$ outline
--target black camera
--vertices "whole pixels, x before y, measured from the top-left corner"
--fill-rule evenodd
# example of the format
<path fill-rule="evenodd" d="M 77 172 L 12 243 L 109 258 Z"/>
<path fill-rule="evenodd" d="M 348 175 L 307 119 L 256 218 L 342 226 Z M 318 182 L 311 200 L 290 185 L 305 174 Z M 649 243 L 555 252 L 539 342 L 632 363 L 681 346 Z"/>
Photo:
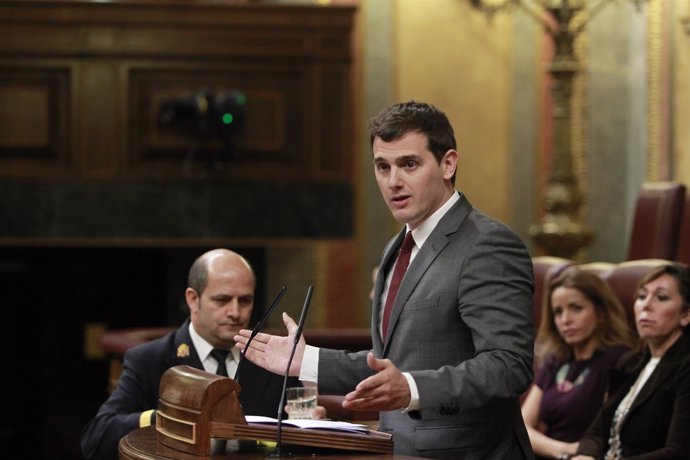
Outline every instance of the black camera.
<path fill-rule="evenodd" d="M 233 145 L 236 138 L 242 134 L 245 120 L 245 114 L 246 96 L 241 92 L 235 90 L 215 93 L 209 90 L 203 90 L 194 95 L 181 97 L 163 104 L 159 114 L 159 123 L 163 127 L 184 132 L 200 140 L 206 141 L 221 140 L 227 145 Z"/>

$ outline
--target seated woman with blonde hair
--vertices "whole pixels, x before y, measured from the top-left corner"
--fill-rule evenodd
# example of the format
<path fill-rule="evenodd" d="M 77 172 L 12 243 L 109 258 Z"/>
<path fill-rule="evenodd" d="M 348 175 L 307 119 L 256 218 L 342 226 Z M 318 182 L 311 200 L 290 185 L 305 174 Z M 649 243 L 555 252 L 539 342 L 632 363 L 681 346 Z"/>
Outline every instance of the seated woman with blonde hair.
<path fill-rule="evenodd" d="M 542 309 L 542 321 L 538 331 L 536 342 L 539 368 L 532 386 L 522 406 L 522 412 L 536 458 L 569 458 L 575 453 L 578 441 L 593 419 L 603 403 L 609 387 L 609 371 L 622 354 L 632 347 L 633 339 L 624 310 L 611 288 L 596 274 L 572 266 L 557 276 L 549 283 Z"/>
<path fill-rule="evenodd" d="M 690 459 L 690 340 L 688 329 L 690 322 L 690 271 L 686 265 L 674 263 L 662 266 L 644 277 L 639 284 L 634 308 L 637 331 L 644 345 L 642 350 L 624 356 L 619 367 L 613 370 L 611 377 L 611 396 L 580 441 L 577 460 L 593 458 L 611 460 L 625 459 L 644 460 Z"/>

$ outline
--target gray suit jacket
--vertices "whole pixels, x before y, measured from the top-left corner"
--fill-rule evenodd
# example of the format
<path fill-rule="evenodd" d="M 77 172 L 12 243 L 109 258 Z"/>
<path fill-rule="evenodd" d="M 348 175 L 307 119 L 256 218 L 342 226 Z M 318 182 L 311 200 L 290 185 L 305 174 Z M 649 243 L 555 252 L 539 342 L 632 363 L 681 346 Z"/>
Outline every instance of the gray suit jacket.
<path fill-rule="evenodd" d="M 413 376 L 419 391 L 421 410 L 408 413 L 393 411 L 380 413 L 380 430 L 393 433 L 396 453 L 434 458 L 475 459 L 513 459 L 532 458 L 533 454 L 519 408 L 519 396 L 532 382 L 533 335 L 534 331 L 532 312 L 533 277 L 531 258 L 521 241 L 505 226 L 474 209 L 463 195 L 444 216 L 412 261 L 402 282 L 389 323 L 388 340 L 383 342 L 379 333 L 380 297 L 387 272 L 395 262 L 396 252 L 404 236 L 404 231 L 390 241 L 384 251 L 379 275 L 376 281 L 371 331 L 375 356 L 389 359 L 399 368 Z M 366 364 L 366 351 L 355 353 L 321 349 L 319 360 L 319 390 L 323 393 L 345 394 L 373 372 Z"/>

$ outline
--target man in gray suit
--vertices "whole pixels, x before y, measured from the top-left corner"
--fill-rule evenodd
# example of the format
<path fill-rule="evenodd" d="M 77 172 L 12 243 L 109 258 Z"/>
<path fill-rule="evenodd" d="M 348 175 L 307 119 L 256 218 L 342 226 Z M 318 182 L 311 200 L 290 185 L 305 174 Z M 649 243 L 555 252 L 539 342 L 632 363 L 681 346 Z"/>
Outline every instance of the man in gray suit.
<path fill-rule="evenodd" d="M 502 224 L 474 209 L 465 196 L 454 189 L 458 157 L 453 130 L 444 113 L 428 104 L 411 101 L 386 108 L 369 123 L 376 180 L 393 217 L 407 227 L 385 247 L 374 289 L 372 328 L 373 350 L 356 353 L 314 348 L 300 341 L 289 372 L 306 382 L 315 382 L 323 394 L 345 394 L 344 408 L 380 411 L 380 430 L 393 433 L 395 453 L 434 458 L 473 459 L 521 459 L 533 456 L 517 400 L 532 380 L 533 334 L 532 305 L 533 275 L 530 255 L 516 235 Z M 285 369 L 296 328 L 293 319 L 283 315 L 289 334 L 288 338 L 257 334 L 246 356 L 259 365 L 278 373 Z M 411 232 L 409 264 L 401 283 L 393 272 L 406 233 Z M 235 339 L 242 348 L 250 331 L 243 330 Z M 391 297 L 389 312 L 385 312 L 386 298 Z"/>

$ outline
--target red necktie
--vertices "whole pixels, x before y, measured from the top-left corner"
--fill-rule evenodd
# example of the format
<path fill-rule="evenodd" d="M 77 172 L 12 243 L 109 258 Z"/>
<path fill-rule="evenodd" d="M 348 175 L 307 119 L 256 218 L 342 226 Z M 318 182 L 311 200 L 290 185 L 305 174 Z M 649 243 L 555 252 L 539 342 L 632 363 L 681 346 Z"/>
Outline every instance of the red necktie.
<path fill-rule="evenodd" d="M 410 231 L 408 231 L 401 245 L 386 299 L 382 323 L 382 331 L 384 342 L 387 335 L 388 325 L 395 300 L 402 280 L 409 264 L 412 249 L 415 244 L 415 242 Z"/>

